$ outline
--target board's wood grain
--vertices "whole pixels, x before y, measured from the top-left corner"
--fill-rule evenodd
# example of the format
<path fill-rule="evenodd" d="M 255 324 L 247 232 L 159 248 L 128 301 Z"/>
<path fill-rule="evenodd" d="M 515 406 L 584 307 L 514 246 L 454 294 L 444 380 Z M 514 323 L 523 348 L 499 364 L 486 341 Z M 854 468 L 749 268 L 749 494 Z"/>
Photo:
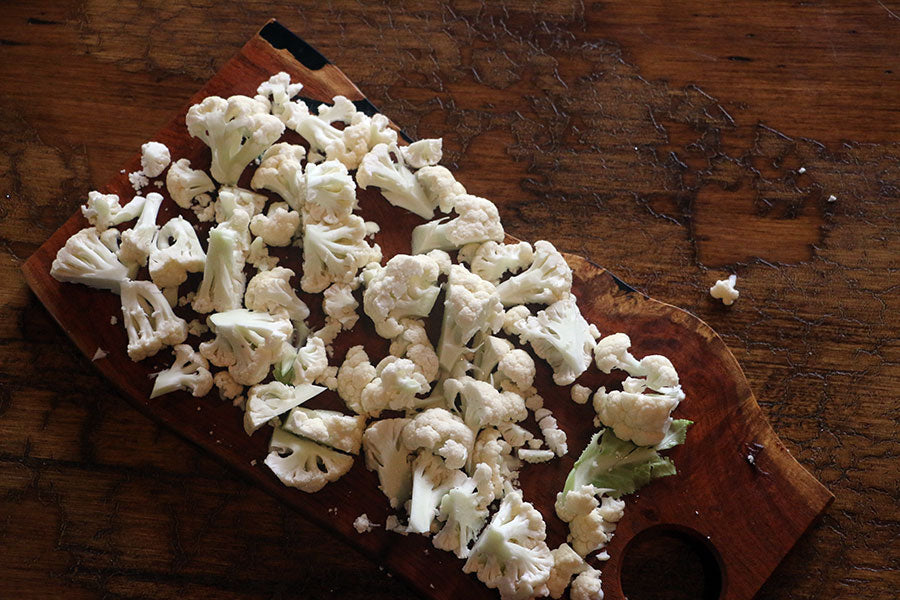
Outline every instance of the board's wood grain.
<path fill-rule="evenodd" d="M 688 445 L 672 452 L 681 473 L 648 487 L 629 508 L 610 547 L 611 559 L 604 568 L 609 598 L 624 598 L 618 576 L 625 547 L 636 534 L 655 526 L 677 527 L 707 540 L 722 565 L 723 599 L 751 599 L 787 552 L 832 500 L 832 496 L 789 455 L 764 419 L 739 366 L 720 338 L 699 319 L 674 307 L 645 298 L 588 261 L 569 254 L 576 278 L 573 292 L 581 298 L 583 314 L 605 332 L 624 331 L 632 336 L 637 355 L 660 353 L 670 356 L 679 372 L 688 399 L 677 415 L 695 420 Z M 494 594 L 460 572 L 461 563 L 445 553 L 427 551 L 429 541 L 418 536 L 398 536 L 379 529 L 366 536 L 353 535 L 354 516 L 364 512 L 383 524 L 387 506 L 371 474 L 358 461 L 350 474 L 312 496 L 282 486 L 262 463 L 267 441 L 263 433 L 247 438 L 235 409 L 212 394 L 199 400 L 182 393 L 147 400 L 153 384 L 147 375 L 166 366 L 167 354 L 133 364 L 123 351 L 127 339 L 122 328 L 109 322 L 118 310 L 118 296 L 56 281 L 48 274 L 51 261 L 66 239 L 87 223 L 76 213 L 22 267 L 29 286 L 87 358 L 101 347 L 110 353 L 96 365 L 139 410 L 176 431 L 308 517 L 342 535 L 367 554 L 384 562 L 426 595 L 438 599 L 466 596 L 490 598 Z M 208 148 L 189 136 L 183 124 L 187 107 L 207 96 L 252 95 L 259 82 L 282 69 L 304 85 L 302 97 L 323 102 L 338 94 L 362 101 L 361 92 L 331 63 L 304 65 L 302 55 L 274 47 L 266 38 L 289 42 L 272 23 L 243 47 L 153 139 L 166 143 L 175 158 L 189 158 L 195 167 L 208 166 Z M 552 516 L 554 497 L 571 465 L 571 457 L 554 465 L 526 468 L 521 481 L 526 495 L 547 517 L 550 542 L 554 546 L 565 539 L 564 525 Z M 360 200 L 364 216 L 384 225 L 376 239 L 387 256 L 409 251 L 409 235 L 419 218 L 388 205 L 376 193 L 366 192 Z M 540 370 L 539 388 L 570 437 L 574 457 L 593 431 L 590 407 L 578 407 L 567 400 L 565 390 L 555 389 L 545 368 Z M 336 341 L 334 362 L 339 363 L 348 347 L 361 342 L 385 355 L 385 345 L 366 324 Z M 127 198 L 131 192 L 126 173 L 120 173 L 103 190 Z M 300 270 L 297 258 L 286 255 L 282 264 Z M 161 220 L 179 210 L 168 200 Z M 751 463 L 746 456 L 754 444 L 762 449 Z M 125 165 L 125 172 L 138 168 L 139 157 Z M 590 372 L 582 381 L 610 379 Z M 433 589 L 435 578 L 444 583 Z"/>

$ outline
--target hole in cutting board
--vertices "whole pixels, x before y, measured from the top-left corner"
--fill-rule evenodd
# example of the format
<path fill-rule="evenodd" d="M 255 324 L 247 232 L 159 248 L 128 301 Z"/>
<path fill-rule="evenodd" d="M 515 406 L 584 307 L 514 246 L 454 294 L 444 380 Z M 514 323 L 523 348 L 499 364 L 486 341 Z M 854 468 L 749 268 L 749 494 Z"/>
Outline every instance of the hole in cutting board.
<path fill-rule="evenodd" d="M 704 537 L 694 530 L 676 526 L 660 525 L 646 529 L 635 536 L 624 548 L 620 572 L 620 583 L 624 596 L 629 600 L 716 600 L 720 598 L 723 588 L 722 568 L 717 551 Z M 678 575 L 668 579 L 669 584 L 661 589 L 653 583 L 661 580 L 655 574 L 660 572 Z"/>

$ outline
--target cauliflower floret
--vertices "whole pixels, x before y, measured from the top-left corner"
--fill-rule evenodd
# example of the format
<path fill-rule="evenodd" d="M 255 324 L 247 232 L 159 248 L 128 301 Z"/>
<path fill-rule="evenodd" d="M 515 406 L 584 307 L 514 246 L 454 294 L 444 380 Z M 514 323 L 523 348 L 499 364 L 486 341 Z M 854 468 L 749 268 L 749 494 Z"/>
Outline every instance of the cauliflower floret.
<path fill-rule="evenodd" d="M 510 381 L 519 390 L 525 390 L 532 387 L 536 373 L 536 367 L 534 361 L 527 352 L 521 349 L 513 349 L 503 355 L 498 364 L 498 373 L 501 377 L 501 382 L 505 380 Z"/>
<path fill-rule="evenodd" d="M 718 280 L 709 290 L 710 295 L 714 298 L 721 299 L 724 305 L 732 305 L 738 298 L 740 294 L 738 290 L 734 288 L 737 278 L 736 274 L 731 274 L 728 279 L 722 280 Z"/>
<path fill-rule="evenodd" d="M 572 284 L 572 272 L 562 255 L 548 241 L 537 241 L 534 247 L 534 260 L 527 270 L 497 285 L 497 293 L 504 305 L 508 306 L 534 303 L 539 304 L 550 304 L 566 298 L 570 293 Z"/>
<path fill-rule="evenodd" d="M 438 164 L 442 157 L 442 138 L 435 139 L 422 139 L 405 146 L 399 147 L 400 152 L 406 165 L 415 169 L 419 169 L 428 166 L 433 166 Z"/>
<path fill-rule="evenodd" d="M 321 409 L 309 409 L 301 405 L 292 409 L 284 423 L 284 429 L 302 437 L 307 438 L 335 449 L 355 455 L 359 453 L 365 424 L 365 417 L 357 415 L 346 415 L 336 411 Z"/>
<path fill-rule="evenodd" d="M 275 428 L 269 446 L 270 452 L 264 462 L 285 485 L 310 493 L 317 492 L 328 483 L 335 481 L 348 472 L 353 465 L 353 457 L 336 451 L 312 441 L 297 437 L 280 428 Z"/>
<path fill-rule="evenodd" d="M 387 356 L 376 365 L 376 376 L 362 391 L 360 404 L 364 414 L 377 416 L 384 410 L 403 410 L 413 408 L 417 400 L 416 395 L 428 393 L 430 387 L 424 376 L 417 370 L 415 363 L 410 360 L 393 356 Z"/>
<path fill-rule="evenodd" d="M 350 283 L 356 276 L 358 269 L 372 262 L 381 262 L 381 251 L 378 245 L 371 246 L 365 241 L 366 231 L 365 221 L 361 217 L 354 215 L 347 215 L 344 220 L 334 224 L 322 224 L 304 223 L 303 248 L 303 274 L 300 288 L 309 293 L 323 292 L 331 283 Z"/>
<path fill-rule="evenodd" d="M 248 221 L 247 225 L 242 225 L 242 230 L 237 232 L 249 243 L 250 234 L 248 228 L 250 219 L 262 213 L 267 201 L 266 196 L 242 188 L 230 186 L 224 186 L 219 190 L 218 199 L 215 205 L 215 219 L 217 223 L 233 222 L 238 208 L 246 213 Z"/>
<path fill-rule="evenodd" d="M 59 282 L 79 283 L 99 289 L 107 289 L 119 294 L 121 284 L 126 281 L 133 273 L 128 267 L 121 263 L 117 257 L 119 231 L 110 228 L 101 234 L 93 227 L 81 230 L 69 238 L 57 254 L 51 266 L 50 275 Z"/>
<path fill-rule="evenodd" d="M 374 366 L 370 363 L 369 358 L 362 345 L 352 347 L 348 350 L 337 376 L 337 390 L 347 407 L 359 414 L 364 412 L 361 405 L 361 398 L 363 390 L 376 376 L 377 372 Z"/>
<path fill-rule="evenodd" d="M 271 204 L 266 215 L 260 214 L 253 216 L 250 222 L 250 231 L 256 236 L 260 237 L 269 246 L 281 247 L 288 246 L 299 227 L 301 219 L 300 213 L 290 210 L 288 204 L 278 202 Z"/>
<path fill-rule="evenodd" d="M 391 128 L 389 120 L 383 114 L 376 114 L 370 117 L 358 111 L 351 118 L 352 124 L 343 129 L 343 147 L 339 144 L 335 144 L 329 157 L 337 159 L 349 169 L 357 169 L 360 163 L 369 150 L 381 143 L 392 145 L 397 143 L 397 132 Z"/>
<path fill-rule="evenodd" d="M 624 510 L 624 501 L 603 495 L 602 491 L 591 485 L 586 485 L 579 488 L 558 494 L 555 506 L 557 515 L 570 526 L 568 540 L 576 552 L 582 557 L 604 547 L 612 537 L 618 522 L 622 518 Z M 596 499 L 597 494 L 601 494 L 601 500 Z"/>
<path fill-rule="evenodd" d="M 448 491 L 441 501 L 439 507 L 438 519 L 444 522 L 443 528 L 433 537 L 433 543 L 436 548 L 452 552 L 459 558 L 467 558 L 470 553 L 469 545 L 475 540 L 484 524 L 489 513 L 483 505 L 483 496 L 477 488 L 478 484 L 475 478 L 467 478 L 462 484 Z M 487 465 L 479 465 L 479 468 L 487 469 Z"/>
<path fill-rule="evenodd" d="M 604 595 L 601 580 L 601 572 L 590 567 L 579 574 L 572 583 L 570 590 L 570 600 L 604 600 Z"/>
<path fill-rule="evenodd" d="M 529 503 L 523 501 L 521 492 L 517 490 L 504 496 L 499 508 L 476 542 L 462 570 L 466 573 L 476 572 L 479 579 L 490 588 L 499 589 L 502 600 L 523 600 L 548 594 L 547 584 L 553 564 L 553 557 L 545 542 L 545 525 L 540 513 Z"/>
<path fill-rule="evenodd" d="M 516 244 L 503 244 L 492 241 L 488 241 L 476 246 L 476 249 L 469 262 L 471 271 L 486 280 L 497 285 L 506 272 L 517 273 L 527 266 L 532 264 L 534 257 L 534 252 L 530 244 L 526 242 L 520 242 Z"/>
<path fill-rule="evenodd" d="M 361 189 L 366 189 L 370 186 L 378 187 L 386 200 L 391 204 L 412 212 L 425 219 L 433 218 L 435 204 L 431 201 L 413 173 L 406 166 L 397 145 L 378 144 L 363 157 L 356 174 L 357 183 Z M 392 160 L 391 153 L 398 157 L 398 161 Z"/>
<path fill-rule="evenodd" d="M 134 227 L 122 232 L 120 249 L 118 254 L 120 261 L 127 265 L 136 265 L 145 266 L 150 253 L 153 240 L 159 229 L 156 223 L 158 212 L 164 197 L 157 193 L 149 193 L 146 197 L 141 213 Z"/>
<path fill-rule="evenodd" d="M 244 309 L 237 309 L 214 314 L 208 318 L 209 327 L 216 336 L 214 340 L 200 344 L 200 352 L 214 365 L 227 368 L 235 381 L 243 385 L 253 385 L 263 380 L 268 374 L 272 364 L 279 360 L 282 349 L 293 332 L 293 328 L 289 320 L 272 316 L 267 313 L 251 311 Z"/>
<path fill-rule="evenodd" d="M 535 418 L 538 422 L 543 437 L 549 448 L 558 456 L 563 456 L 568 452 L 567 442 L 566 432 L 559 428 L 556 420 L 552 415 L 551 411 L 545 408 L 539 408 L 535 413 Z"/>
<path fill-rule="evenodd" d="M 377 333 L 384 338 L 393 338 L 399 336 L 404 330 L 399 321 L 405 317 L 424 317 L 429 315 L 440 290 L 437 282 L 440 272 L 438 264 L 432 259 L 426 256 L 410 256 L 401 254 L 391 258 L 383 268 L 376 264 L 362 273 L 366 288 L 363 299 L 365 313 L 372 319 Z"/>
<path fill-rule="evenodd" d="M 504 316 L 503 307 L 496 296 L 493 285 L 468 271 L 465 267 L 453 264 L 448 277 L 441 332 L 438 347 L 438 355 L 441 368 L 447 373 L 454 375 L 468 368 L 463 358 L 470 350 L 467 345 L 478 332 L 496 333 L 502 327 Z"/>
<path fill-rule="evenodd" d="M 412 475 L 410 464 L 410 453 L 401 440 L 402 433 L 410 419 L 401 418 L 395 419 L 384 419 L 374 422 L 365 431 L 363 437 L 363 447 L 366 459 L 366 467 L 378 475 L 379 487 L 389 500 L 391 507 L 396 508 L 401 506 L 411 497 Z"/>
<path fill-rule="evenodd" d="M 457 197 L 466 195 L 466 189 L 457 181 L 449 170 L 442 166 L 427 166 L 416 171 L 415 175 L 417 180 L 425 192 L 430 206 L 437 206 L 443 213 L 449 213 L 453 208 Z"/>
<path fill-rule="evenodd" d="M 141 145 L 141 164 L 143 173 L 147 176 L 151 178 L 159 176 L 171 162 L 171 158 L 169 150 L 164 144 L 154 141 L 150 141 Z"/>
<path fill-rule="evenodd" d="M 189 109 L 186 118 L 187 129 L 191 136 L 199 138 L 211 148 L 211 174 L 218 182 L 228 185 L 235 185 L 247 165 L 271 146 L 283 133 L 284 125 L 278 117 L 269 114 L 269 105 L 245 96 L 233 96 L 227 99 L 211 95 Z"/>
<path fill-rule="evenodd" d="M 270 256 L 267 247 L 261 238 L 255 238 L 250 245 L 250 249 L 246 258 L 246 262 L 255 267 L 260 271 L 267 271 L 275 268 L 279 261 L 278 257 Z"/>
<path fill-rule="evenodd" d="M 252 189 L 266 189 L 276 193 L 295 211 L 300 211 L 305 201 L 306 187 L 302 163 L 306 155 L 305 147 L 282 142 L 273 145 L 266 151 L 259 166 L 255 171 L 251 183 Z"/>
<path fill-rule="evenodd" d="M 595 348 L 595 361 L 598 368 L 607 375 L 614 369 L 626 370 L 632 375 L 632 371 L 639 368 L 639 362 L 629 351 L 632 342 L 626 333 L 616 333 L 599 339 Z"/>
<path fill-rule="evenodd" d="M 120 204 L 118 195 L 112 194 L 102 194 L 96 191 L 90 191 L 85 205 L 80 208 L 84 217 L 101 233 L 111 227 L 137 218 L 141 213 L 146 199 L 141 196 L 136 196 L 124 206 Z"/>
<path fill-rule="evenodd" d="M 319 164 L 307 164 L 305 175 L 306 195 L 306 203 L 304 207 L 304 221 L 334 223 L 342 221 L 357 207 L 356 186 L 346 167 L 341 162 L 330 160 Z"/>
<path fill-rule="evenodd" d="M 244 300 L 247 308 L 256 311 L 268 312 L 273 315 L 284 309 L 292 321 L 303 322 L 310 314 L 308 307 L 297 295 L 290 282 L 295 273 L 291 270 L 280 266 L 275 268 L 257 273 L 250 281 L 247 287 Z"/>
<path fill-rule="evenodd" d="M 418 370 L 430 384 L 438 377 L 439 365 L 438 358 L 429 340 L 422 321 L 413 319 L 404 319 L 399 322 L 404 331 L 392 340 L 390 348 L 391 355 L 403 358 L 407 358 L 414 362 Z"/>
<path fill-rule="evenodd" d="M 496 426 L 505 422 L 519 422 L 528 417 L 523 397 L 513 392 L 500 392 L 487 382 L 477 380 L 468 376 L 458 378 L 445 379 L 443 388 L 446 401 L 451 405 L 456 401 L 457 395 L 461 397 L 462 409 L 465 423 L 475 431 L 490 426 Z"/>
<path fill-rule="evenodd" d="M 514 350 L 513 344 L 507 340 L 489 335 L 481 333 L 476 335 L 474 345 L 478 348 L 475 352 L 471 367 L 474 378 L 489 382 L 499 389 L 499 383 L 495 378 L 495 371 L 502 358 Z"/>
<path fill-rule="evenodd" d="M 206 258 L 195 231 L 192 225 L 180 216 L 166 222 L 159 230 L 152 244 L 148 264 L 150 276 L 154 283 L 161 288 L 168 288 L 178 286 L 186 280 L 188 272 L 200 272 L 204 270 Z"/>
<path fill-rule="evenodd" d="M 403 442 L 410 451 L 416 451 L 423 448 L 443 458 L 446 466 L 451 469 L 460 469 L 465 466 L 474 444 L 474 435 L 471 429 L 458 417 L 443 408 L 430 408 L 415 416 L 404 430 L 403 435 Z"/>
<path fill-rule="evenodd" d="M 335 96 L 333 100 L 334 104 L 330 106 L 323 104 L 318 107 L 318 116 L 312 115 L 305 103 L 301 101 L 291 102 L 286 105 L 281 117 L 287 127 L 297 132 L 308 142 L 310 147 L 309 160 L 313 162 L 318 162 L 325 158 L 330 160 L 344 158 L 348 154 L 343 131 L 332 126 L 333 121 L 341 121 L 346 124 L 350 124 L 356 112 L 354 104 L 343 96 Z M 349 164 L 348 168 L 355 168 L 356 164 Z"/>
<path fill-rule="evenodd" d="M 220 371 L 214 375 L 213 380 L 215 385 L 218 390 L 219 396 L 224 400 L 232 400 L 235 405 L 239 403 L 243 404 L 244 400 L 241 395 L 245 387 L 235 381 L 228 371 Z"/>
<path fill-rule="evenodd" d="M 572 577 L 589 568 L 582 557 L 575 552 L 568 544 L 563 543 L 562 545 L 551 551 L 554 561 L 549 581 L 548 582 L 549 596 L 554 599 L 559 599 L 568 587 Z"/>
<path fill-rule="evenodd" d="M 464 195 L 455 197 L 453 209 L 458 215 L 455 219 L 433 221 L 417 226 L 412 233 L 412 254 L 422 254 L 434 249 L 451 250 L 459 248 L 467 244 L 490 241 L 501 242 L 504 238 L 504 232 L 496 205 L 486 199 L 470 195 Z"/>
<path fill-rule="evenodd" d="M 325 341 L 321 338 L 314 335 L 308 338 L 303 346 L 298 349 L 287 344 L 283 347 L 280 361 L 282 365 L 280 376 L 276 375 L 279 380 L 292 383 L 297 385 L 319 381 L 325 382 L 330 375 Z M 336 379 L 333 383 L 335 388 L 337 384 Z M 334 376 L 336 377 L 337 369 L 335 368 Z M 331 389 L 331 385 L 325 384 Z"/>
<path fill-rule="evenodd" d="M 303 384 L 296 386 L 290 386 L 276 381 L 263 384 L 257 384 L 250 388 L 243 421 L 245 431 L 249 436 L 274 418 L 287 412 L 323 392 L 325 388 L 310 384 Z"/>
<path fill-rule="evenodd" d="M 303 87 L 303 83 L 290 83 L 290 75 L 285 72 L 279 72 L 258 86 L 256 100 L 266 103 L 269 107 L 271 114 L 279 117 L 284 111 L 286 104 L 299 94 Z"/>
<path fill-rule="evenodd" d="M 519 335 L 521 343 L 529 343 L 537 355 L 547 361 L 554 370 L 554 382 L 558 385 L 569 385 L 587 369 L 591 361 L 596 339 L 600 335 L 593 326 L 588 324 L 581 314 L 574 296 L 570 295 L 563 300 L 559 300 L 537 314 L 518 321 L 510 328 Z"/>
<path fill-rule="evenodd" d="M 209 194 L 215 190 L 215 185 L 205 171 L 192 169 L 190 160 L 182 158 L 171 165 L 166 177 L 166 186 L 170 196 L 181 208 L 188 209 L 192 207 L 194 199 L 205 196 L 207 203 L 209 202 Z"/>
<path fill-rule="evenodd" d="M 502 436 L 501 432 L 495 428 L 486 428 L 479 433 L 474 446 L 470 463 L 476 465 L 485 464 L 489 469 L 489 485 L 493 498 L 501 498 L 507 493 L 517 487 L 518 471 L 522 463 L 512 455 L 512 447 Z"/>
<path fill-rule="evenodd" d="M 132 361 L 138 361 L 154 355 L 165 345 L 171 346 L 183 343 L 187 337 L 187 323 L 176 315 L 158 287 L 153 283 L 146 281 L 127 281 L 121 282 L 120 290 L 124 323 L 129 338 L 127 352 Z"/>
<path fill-rule="evenodd" d="M 651 446 L 660 443 L 666 435 L 672 422 L 671 413 L 685 397 L 680 386 L 664 387 L 656 393 L 649 393 L 644 381 L 628 377 L 624 382 L 622 391 L 615 390 L 608 392 L 601 386 L 594 396 L 593 403 L 600 422 L 612 428 L 618 438 L 642 446 Z"/>
<path fill-rule="evenodd" d="M 244 258 L 237 235 L 228 227 L 221 225 L 210 230 L 208 242 L 208 252 L 203 272 L 203 278 L 192 303 L 193 309 L 199 313 L 233 310 L 241 307 L 245 283 L 245 277 L 243 272 Z"/>
<path fill-rule="evenodd" d="M 323 306 L 323 310 L 327 317 L 340 324 L 342 329 L 351 329 L 357 321 L 359 316 L 357 313 L 358 303 L 353 296 L 353 289 L 350 284 L 340 283 L 333 284 L 324 291 Z"/>
<path fill-rule="evenodd" d="M 190 391 L 193 396 L 198 397 L 204 396 L 212 389 L 213 381 L 207 360 L 189 345 L 185 344 L 179 344 L 174 347 L 174 361 L 171 367 L 156 374 L 153 389 L 150 396 L 152 398 L 178 390 Z"/>
<path fill-rule="evenodd" d="M 451 489 L 459 487 L 466 480 L 466 476 L 462 471 L 447 468 L 445 462 L 431 453 L 425 453 L 414 458 L 412 466 L 412 490 L 409 508 L 409 525 L 407 529 L 410 533 L 431 534 L 431 528 L 437 514 L 438 508 L 443 498 Z"/>
<path fill-rule="evenodd" d="M 576 383 L 572 386 L 571 391 L 571 398 L 575 403 L 580 404 L 586 404 L 590 398 L 591 394 L 590 388 L 581 385 Z"/>

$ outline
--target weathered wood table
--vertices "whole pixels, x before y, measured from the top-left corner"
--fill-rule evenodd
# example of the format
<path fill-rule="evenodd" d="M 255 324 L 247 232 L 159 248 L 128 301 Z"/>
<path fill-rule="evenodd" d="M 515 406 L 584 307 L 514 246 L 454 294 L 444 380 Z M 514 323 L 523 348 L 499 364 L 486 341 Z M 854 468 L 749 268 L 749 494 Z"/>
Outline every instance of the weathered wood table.
<path fill-rule="evenodd" d="M 607 267 L 639 290 L 700 315 L 722 335 L 742 365 L 775 430 L 799 460 L 836 494 L 836 502 L 765 587 L 760 597 L 893 599 L 900 585 L 897 466 L 900 297 L 900 87 L 900 6 L 892 2 L 817 4 L 731 2 L 717 7 L 706 3 L 467 3 L 364 6 L 351 2 L 301 6 L 289 3 L 7 2 L 0 10 L 0 358 L 0 598 L 320 598 L 414 598 L 402 583 L 128 407 L 81 356 L 23 284 L 19 264 L 139 147 L 266 20 L 274 15 L 336 62 L 384 112 L 416 137 L 444 136 L 447 158 L 470 190 L 498 202 L 508 232 L 526 240 L 544 238 Z M 659 566 L 630 573 L 632 598 L 692 598 L 700 571 L 688 552 L 662 542 L 642 549 Z M 729 309 L 710 300 L 705 288 L 729 271 L 737 271 L 742 298 Z"/>

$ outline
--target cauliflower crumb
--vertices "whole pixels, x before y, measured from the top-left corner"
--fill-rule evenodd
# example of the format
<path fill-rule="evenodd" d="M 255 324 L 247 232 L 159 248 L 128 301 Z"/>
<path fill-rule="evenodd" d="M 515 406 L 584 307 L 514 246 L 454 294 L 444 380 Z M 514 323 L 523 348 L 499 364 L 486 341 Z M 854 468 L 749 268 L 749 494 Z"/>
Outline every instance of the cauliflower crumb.
<path fill-rule="evenodd" d="M 737 277 L 734 273 L 724 280 L 718 280 L 709 290 L 710 295 L 714 298 L 722 300 L 723 304 L 728 305 L 732 305 L 739 296 L 739 291 L 735 289 Z"/>
<path fill-rule="evenodd" d="M 401 525 L 398 519 L 395 515 L 389 515 L 386 519 L 385 526 L 386 530 L 401 534 L 405 536 L 409 534 L 405 526 Z"/>
<path fill-rule="evenodd" d="M 114 315 L 110 317 L 110 325 L 116 325 L 118 322 L 118 320 L 116 316 Z"/>
<path fill-rule="evenodd" d="M 528 463 L 540 463 L 549 461 L 554 458 L 555 454 L 552 450 L 547 450 L 524 448 L 519 448 L 517 452 L 518 458 Z"/>
<path fill-rule="evenodd" d="M 188 322 L 188 333 L 195 336 L 199 337 L 208 332 L 209 328 L 205 323 L 198 319 L 194 319 Z"/>
<path fill-rule="evenodd" d="M 98 347 L 95 353 L 92 358 L 92 361 L 97 361 L 105 358 L 108 356 L 108 352 L 107 352 L 101 348 Z"/>
<path fill-rule="evenodd" d="M 526 408 L 527 408 L 533 412 L 543 409 L 543 398 L 536 393 L 528 395 L 525 401 Z"/>
<path fill-rule="evenodd" d="M 190 292 L 184 296 L 178 298 L 178 306 L 186 306 L 192 302 L 196 294 L 195 292 Z"/>
<path fill-rule="evenodd" d="M 571 391 L 571 397 L 574 402 L 578 404 L 586 404 L 589 399 L 591 395 L 591 390 L 587 387 L 576 383 L 572 386 Z"/>
<path fill-rule="evenodd" d="M 368 517 L 366 513 L 363 513 L 354 520 L 353 525 L 357 532 L 361 534 L 371 532 L 374 527 L 378 527 L 379 525 L 371 522 Z"/>
<path fill-rule="evenodd" d="M 140 193 L 141 189 L 145 187 L 149 184 L 149 179 L 144 173 L 140 171 L 136 171 L 128 174 L 128 179 L 136 193 Z"/>
<path fill-rule="evenodd" d="M 801 174 L 802 174 L 806 173 L 806 169 L 805 167 L 801 167 L 798 169 L 798 173 Z"/>
<path fill-rule="evenodd" d="M 826 200 L 829 202 L 833 202 L 837 201 L 837 197 L 834 195 L 829 195 L 828 199 Z"/>

